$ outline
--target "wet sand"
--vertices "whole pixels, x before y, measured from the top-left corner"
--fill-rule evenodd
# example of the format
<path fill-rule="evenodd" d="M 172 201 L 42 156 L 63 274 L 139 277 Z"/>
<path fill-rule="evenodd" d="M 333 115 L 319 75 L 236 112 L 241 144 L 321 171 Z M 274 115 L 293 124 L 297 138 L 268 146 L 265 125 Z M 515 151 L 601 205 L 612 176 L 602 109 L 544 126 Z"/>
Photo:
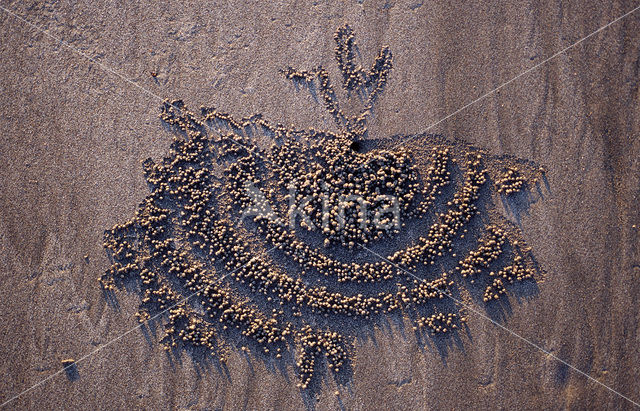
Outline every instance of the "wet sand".
<path fill-rule="evenodd" d="M 333 32 L 347 21 L 356 32 L 362 58 L 369 63 L 383 44 L 394 52 L 394 69 L 369 125 L 369 133 L 377 138 L 428 131 L 467 141 L 496 155 L 507 154 L 531 160 L 547 168 L 548 191 L 520 217 L 524 235 L 548 274 L 536 297 L 526 301 L 511 300 L 512 311 L 503 325 L 635 401 L 640 401 L 639 334 L 640 258 L 638 248 L 639 196 L 639 14 L 628 17 L 429 129 L 435 123 L 637 6 L 633 1 L 606 5 L 594 2 L 515 4 L 464 4 L 368 1 L 340 3 L 281 3 L 271 7 L 248 7 L 233 3 L 181 3 L 170 6 L 147 3 L 114 9 L 96 4 L 2 4 L 97 61 L 93 63 L 5 12 L 0 12 L 2 31 L 0 85 L 4 99 L 0 124 L 2 137 L 0 247 L 1 262 L 0 319 L 6 328 L 0 337 L 0 403 L 60 370 L 62 359 L 79 359 L 136 326 L 137 294 L 120 290 L 118 310 L 108 305 L 96 280 L 109 264 L 102 245 L 103 230 L 130 218 L 147 192 L 140 162 L 165 155 L 171 137 L 157 117 L 162 98 L 182 98 L 189 106 L 213 105 L 238 117 L 260 112 L 268 119 L 301 127 L 334 128 L 322 106 L 277 74 L 284 67 L 312 68 L 322 63 L 336 80 L 339 75 L 333 60 Z M 336 398 L 332 388 L 322 391 L 317 409 L 359 409 L 584 408 L 630 409 L 632 404 L 487 321 L 471 316 L 469 340 L 443 357 L 437 350 L 420 350 L 410 334 L 382 330 L 359 347 L 351 390 Z M 306 407 L 291 370 L 284 376 L 257 360 L 232 354 L 227 375 L 192 364 L 188 355 L 179 363 L 169 361 L 154 337 L 135 330 L 78 363 L 78 378 L 72 381 L 62 372 L 9 404 L 13 408 L 93 408 L 298 409 Z M 129 83 L 99 65 L 121 73 Z"/>

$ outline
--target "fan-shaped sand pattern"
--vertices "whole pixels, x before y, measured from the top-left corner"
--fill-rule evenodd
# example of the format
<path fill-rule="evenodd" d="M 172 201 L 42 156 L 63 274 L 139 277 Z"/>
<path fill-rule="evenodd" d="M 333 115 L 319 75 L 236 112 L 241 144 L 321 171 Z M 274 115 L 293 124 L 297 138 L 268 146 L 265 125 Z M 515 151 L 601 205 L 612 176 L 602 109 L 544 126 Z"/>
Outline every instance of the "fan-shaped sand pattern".
<path fill-rule="evenodd" d="M 271 123 L 257 115 L 237 121 L 231 115 L 204 106 L 197 115 L 179 101 L 165 102 L 160 118 L 174 130 L 170 154 L 159 164 L 147 159 L 143 166 L 151 192 L 142 202 L 134 218 L 105 232 L 105 243 L 114 264 L 100 280 L 107 291 L 126 281 L 137 281 L 142 298 L 139 316 L 143 321 L 167 309 L 164 343 L 168 350 L 187 346 L 205 349 L 224 363 L 231 348 L 252 351 L 285 362 L 295 357 L 302 388 L 310 388 L 322 362 L 338 377 L 349 378 L 358 330 L 365 321 L 375 325 L 381 316 L 397 313 L 412 322 L 418 335 L 453 335 L 467 320 L 465 304 L 492 304 L 519 282 L 535 283 L 542 274 L 518 227 L 503 217 L 495 205 L 535 187 L 544 171 L 528 161 L 494 156 L 460 142 L 433 135 L 416 136 L 405 148 L 369 136 L 366 125 L 376 99 L 387 84 L 392 64 L 392 52 L 384 46 L 368 72 L 355 63 L 354 36 L 347 25 L 336 32 L 336 56 L 346 90 L 361 97 L 365 105 L 360 115 L 349 117 L 340 108 L 326 71 L 321 66 L 311 71 L 283 70 L 284 76 L 311 89 L 317 86 L 326 106 L 338 124 L 339 132 L 302 130 Z M 370 247 L 386 254 L 382 260 L 366 252 Z"/>

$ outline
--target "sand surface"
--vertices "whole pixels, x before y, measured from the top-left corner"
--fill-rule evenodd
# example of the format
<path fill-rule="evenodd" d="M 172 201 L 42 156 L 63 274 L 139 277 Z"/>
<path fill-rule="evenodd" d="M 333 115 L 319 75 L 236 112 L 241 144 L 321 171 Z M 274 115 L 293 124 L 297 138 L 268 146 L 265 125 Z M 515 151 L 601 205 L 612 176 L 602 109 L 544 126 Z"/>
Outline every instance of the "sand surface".
<path fill-rule="evenodd" d="M 157 117 L 162 98 L 182 98 L 189 106 L 214 105 L 239 117 L 259 112 L 271 120 L 302 127 L 333 128 L 333 122 L 320 105 L 277 74 L 282 67 L 312 68 L 322 63 L 337 80 L 333 54 L 333 31 L 347 21 L 356 32 L 362 58 L 369 63 L 383 44 L 394 52 L 394 68 L 368 129 L 377 138 L 431 131 L 464 140 L 497 155 L 509 153 L 545 166 L 549 185 L 543 197 L 520 216 L 523 232 L 548 274 L 536 297 L 525 301 L 511 300 L 512 312 L 501 324 L 634 401 L 640 402 L 640 256 L 639 251 L 640 135 L 639 73 L 640 11 L 625 18 L 445 120 L 439 121 L 639 5 L 635 2 L 491 2 L 365 1 L 276 2 L 253 7 L 241 2 L 109 2 L 2 2 L 1 6 L 68 43 L 75 51 L 0 9 L 0 88 L 4 102 L 0 108 L 0 263 L 0 320 L 4 326 L 0 338 L 0 402 L 4 402 L 61 369 L 61 361 L 99 351 L 78 363 L 78 378 L 72 381 L 62 372 L 6 405 L 15 409 L 59 408 L 84 409 L 300 409 L 306 406 L 290 369 L 286 374 L 234 353 L 227 375 L 193 364 L 187 355 L 181 363 L 169 361 L 155 340 L 137 329 L 102 347 L 136 326 L 137 294 L 121 290 L 118 310 L 107 304 L 96 278 L 110 265 L 102 247 L 103 230 L 130 218 L 147 192 L 140 162 L 149 157 L 160 159 L 167 151 L 171 136 Z M 470 318 L 470 338 L 443 356 L 435 350 L 419 350 L 411 335 L 382 331 L 360 345 L 352 385 L 337 398 L 331 384 L 318 396 L 317 409 L 632 409 L 633 404 L 482 318 Z"/>

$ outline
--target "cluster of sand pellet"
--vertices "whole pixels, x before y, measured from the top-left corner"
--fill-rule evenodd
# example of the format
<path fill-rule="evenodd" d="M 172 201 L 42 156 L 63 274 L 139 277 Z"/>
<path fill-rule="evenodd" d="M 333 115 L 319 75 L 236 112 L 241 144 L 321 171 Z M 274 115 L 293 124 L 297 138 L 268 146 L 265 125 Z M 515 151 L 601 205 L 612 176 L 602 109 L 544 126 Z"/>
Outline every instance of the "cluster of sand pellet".
<path fill-rule="evenodd" d="M 507 283 L 534 279 L 535 268 L 523 245 L 492 215 L 473 249 L 467 250 L 455 269 L 443 273 L 436 262 L 456 258 L 457 239 L 469 236 L 469 225 L 481 210 L 479 201 L 492 202 L 492 187 L 499 194 L 511 194 L 524 188 L 535 171 L 509 167 L 507 174 L 499 174 L 507 166 L 482 151 L 445 141 L 430 141 L 421 163 L 407 148 L 363 150 L 359 142 L 366 137 L 366 121 L 374 101 L 387 83 L 392 65 L 390 50 L 383 48 L 368 72 L 355 63 L 353 32 L 346 26 L 336 32 L 336 58 L 343 75 L 343 88 L 367 94 L 361 115 L 349 118 L 340 109 L 326 71 L 321 68 L 310 71 L 284 70 L 287 78 L 307 82 L 318 81 L 326 106 L 340 127 L 340 132 L 300 130 L 267 121 L 258 114 L 239 120 L 212 107 L 203 107 L 198 114 L 189 110 L 181 100 L 164 102 L 160 118 L 175 130 L 168 157 L 159 162 L 146 160 L 142 166 L 151 192 L 141 203 L 134 218 L 105 232 L 104 246 L 108 249 L 113 263 L 99 281 L 108 292 L 125 281 L 136 281 L 141 292 L 140 321 L 162 314 L 166 317 L 164 343 L 167 349 L 186 347 L 203 348 L 225 362 L 234 346 L 246 352 L 253 349 L 282 362 L 286 353 L 294 350 L 301 388 L 308 388 L 321 359 L 333 373 L 343 372 L 349 363 L 356 331 L 348 327 L 355 319 L 372 321 L 390 313 L 414 314 L 416 331 L 424 328 L 439 334 L 455 331 L 467 316 L 437 308 L 468 277 L 477 279 L 485 272 L 489 283 L 482 298 L 488 302 L 505 293 Z M 372 262 L 341 261 L 332 250 L 350 252 L 381 243 L 400 234 L 407 224 L 425 224 L 423 233 Z M 300 235 L 306 231 L 322 237 L 322 246 L 312 246 Z M 443 201 L 441 210 L 434 207 L 446 187 L 453 187 L 451 197 Z M 252 136 L 262 133 L 272 139 L 269 145 L 259 144 Z M 508 264 L 486 273 L 503 256 Z M 303 212 L 292 221 L 291 204 Z M 308 281 L 315 273 L 328 284 Z M 346 285 L 364 287 L 356 293 Z"/>

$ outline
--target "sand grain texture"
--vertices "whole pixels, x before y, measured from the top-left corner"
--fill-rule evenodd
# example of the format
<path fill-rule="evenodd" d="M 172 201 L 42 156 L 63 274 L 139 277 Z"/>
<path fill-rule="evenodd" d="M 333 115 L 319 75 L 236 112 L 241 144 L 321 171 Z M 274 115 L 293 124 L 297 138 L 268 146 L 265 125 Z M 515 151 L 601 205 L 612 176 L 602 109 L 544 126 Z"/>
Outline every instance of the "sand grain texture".
<path fill-rule="evenodd" d="M 189 106 L 214 105 L 239 117 L 261 111 L 266 118 L 302 127 L 333 128 L 323 107 L 276 73 L 285 66 L 312 68 L 321 63 L 338 83 L 333 56 L 333 31 L 347 21 L 355 30 L 364 62 L 370 62 L 383 44 L 394 52 L 394 69 L 368 128 L 375 137 L 420 133 L 449 114 L 639 5 L 635 2 L 496 2 L 365 1 L 280 3 L 251 7 L 238 2 L 181 2 L 166 6 L 151 2 L 104 6 L 95 2 L 2 2 L 3 6 L 161 98 L 182 98 Z M 0 88 L 1 92 L 0 233 L 0 320 L 5 327 L 0 337 L 0 401 L 4 401 L 59 370 L 61 359 L 79 358 L 135 326 L 138 295 L 120 291 L 118 311 L 107 305 L 96 279 L 109 264 L 102 247 L 103 230 L 131 217 L 147 192 L 140 163 L 148 157 L 159 159 L 167 152 L 170 136 L 157 117 L 161 101 L 4 12 L 0 12 Z M 545 165 L 550 190 L 520 218 L 525 235 L 548 274 L 537 297 L 522 303 L 515 301 L 504 325 L 636 401 L 640 401 L 640 333 L 640 296 L 639 209 L 637 201 L 640 192 L 639 11 L 429 130 L 459 138 L 497 154 L 515 155 Z M 317 409 L 462 409 L 511 408 L 538 409 L 630 409 L 633 405 L 480 318 L 471 318 L 471 340 L 442 359 L 437 351 L 419 351 L 411 337 L 382 331 L 359 348 L 352 390 L 335 397 L 333 388 L 322 391 Z M 63 372 L 10 404 L 13 409 L 48 407 L 88 408 L 300 409 L 305 406 L 291 370 L 287 378 L 235 353 L 229 361 L 229 379 L 213 369 L 198 369 L 186 355 L 182 364 L 171 363 L 155 341 L 137 330 L 78 364 L 79 378 L 71 382 Z"/>

